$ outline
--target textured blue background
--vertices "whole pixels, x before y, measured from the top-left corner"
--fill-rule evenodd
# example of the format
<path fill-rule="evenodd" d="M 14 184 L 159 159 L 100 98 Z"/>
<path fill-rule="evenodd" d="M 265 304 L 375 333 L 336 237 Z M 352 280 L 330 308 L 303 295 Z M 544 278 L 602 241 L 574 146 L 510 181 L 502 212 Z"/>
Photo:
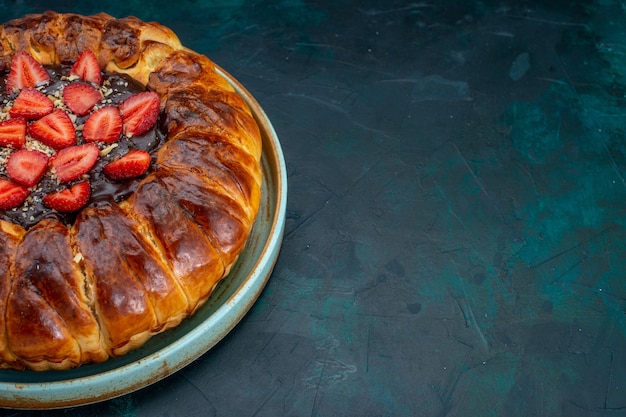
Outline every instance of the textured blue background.
<path fill-rule="evenodd" d="M 268 286 L 246 319 L 218 346 L 179 373 L 136 393 L 95 405 L 46 413 L 52 416 L 510 416 L 626 416 L 626 199 L 626 7 L 620 1 L 519 1 L 515 7 L 504 1 L 381 2 L 377 1 L 116 1 L 0 1 L 1 20 L 50 9 L 88 14 L 99 12 L 159 21 L 175 30 L 185 45 L 206 54 L 241 81 L 261 103 L 276 127 L 286 156 L 289 179 L 288 221 L 282 253 Z M 40 416 L 38 412 L 4 411 L 9 416 Z"/>

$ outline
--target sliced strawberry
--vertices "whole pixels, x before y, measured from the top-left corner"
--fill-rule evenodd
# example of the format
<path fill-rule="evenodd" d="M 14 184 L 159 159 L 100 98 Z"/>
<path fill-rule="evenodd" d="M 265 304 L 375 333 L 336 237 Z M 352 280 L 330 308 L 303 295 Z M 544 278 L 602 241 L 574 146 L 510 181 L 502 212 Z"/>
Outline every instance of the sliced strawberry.
<path fill-rule="evenodd" d="M 106 106 L 97 110 L 89 116 L 83 127 L 82 134 L 86 142 L 100 142 L 111 143 L 118 140 L 122 131 L 122 120 L 118 108 L 115 106 Z"/>
<path fill-rule="evenodd" d="M 148 131 L 156 122 L 159 114 L 160 102 L 159 96 L 154 92 L 147 92 L 147 91 L 132 95 L 121 102 L 119 107 L 123 122 L 124 134 L 130 137 L 140 135 Z"/>
<path fill-rule="evenodd" d="M 31 187 L 38 183 L 40 179 L 46 171 L 48 164 L 48 157 L 45 153 L 35 150 L 21 149 L 11 153 L 7 159 L 5 167 L 8 176 L 14 182 L 27 187 Z"/>
<path fill-rule="evenodd" d="M 45 94 L 38 90 L 30 87 L 26 87 L 21 90 L 9 112 L 10 116 L 13 118 L 23 118 L 29 120 L 38 119 L 50 113 L 54 110 L 54 104 Z"/>
<path fill-rule="evenodd" d="M 15 183 L 9 180 L 4 178 L 0 178 L 0 209 L 5 210 L 15 208 L 19 206 L 25 201 L 29 194 L 29 190 L 25 187 Z"/>
<path fill-rule="evenodd" d="M 26 120 L 21 118 L 11 119 L 0 122 L 0 146 L 11 146 L 14 148 L 19 149 L 24 146 L 26 138 Z"/>
<path fill-rule="evenodd" d="M 75 184 L 69 188 L 61 191 L 49 194 L 43 197 L 43 201 L 45 205 L 60 212 L 67 213 L 77 211 L 89 201 L 91 191 L 89 182 L 86 180 Z"/>
<path fill-rule="evenodd" d="M 94 106 L 96 104 L 102 100 L 102 95 L 96 88 L 89 84 L 81 83 L 73 83 L 66 86 L 63 91 L 63 97 L 66 104 L 72 112 L 80 116 L 86 115 Z"/>
<path fill-rule="evenodd" d="M 90 50 L 84 50 L 78 57 L 76 61 L 70 70 L 70 75 L 75 75 L 85 81 L 93 83 L 97 85 L 102 85 L 102 76 L 96 55 Z"/>
<path fill-rule="evenodd" d="M 67 114 L 61 109 L 56 109 L 51 113 L 32 123 L 28 127 L 28 132 L 30 136 L 46 145 L 58 150 L 76 144 L 76 133 L 72 121 Z"/>
<path fill-rule="evenodd" d="M 150 154 L 146 151 L 134 149 L 130 151 L 120 158 L 106 165 L 103 169 L 105 174 L 110 178 L 116 180 L 123 180 L 137 177 L 143 175 L 148 169 L 150 165 Z"/>
<path fill-rule="evenodd" d="M 44 84 L 50 80 L 50 76 L 42 65 L 34 59 L 31 55 L 24 51 L 20 51 L 14 55 L 11 64 L 10 72 L 6 81 L 6 90 L 7 94 L 12 94 L 20 90 L 25 87 L 35 87 Z"/>
<path fill-rule="evenodd" d="M 62 149 L 56 154 L 50 158 L 50 165 L 59 181 L 66 182 L 76 179 L 89 172 L 96 162 L 99 155 L 99 149 L 97 145 L 93 144 L 83 144 Z"/>

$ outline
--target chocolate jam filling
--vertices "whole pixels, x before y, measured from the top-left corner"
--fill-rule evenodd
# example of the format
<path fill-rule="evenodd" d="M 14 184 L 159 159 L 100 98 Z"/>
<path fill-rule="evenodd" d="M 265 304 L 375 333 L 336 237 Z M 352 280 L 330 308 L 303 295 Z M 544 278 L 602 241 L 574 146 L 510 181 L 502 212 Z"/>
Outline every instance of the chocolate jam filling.
<path fill-rule="evenodd" d="M 96 164 L 88 174 L 91 187 L 91 197 L 89 202 L 85 207 L 121 202 L 133 193 L 142 177 L 121 181 L 114 181 L 105 176 L 103 172 L 103 167 L 126 153 L 131 149 L 138 149 L 148 151 L 154 157 L 154 153 L 159 149 L 166 139 L 165 135 L 158 127 L 158 120 L 156 125 L 143 135 L 136 136 L 129 138 L 123 135 L 115 144 L 97 143 L 101 151 L 101 155 Z M 68 183 L 59 184 L 48 172 L 36 186 L 31 188 L 31 194 L 21 206 L 8 210 L 0 210 L 0 218 L 19 225 L 26 229 L 31 227 L 45 218 L 54 218 L 68 225 L 73 223 L 78 213 L 60 213 L 45 206 L 42 202 L 42 198 L 47 194 L 67 188 L 81 179 Z M 102 105 L 116 104 L 133 94 L 145 91 L 144 86 L 124 74 L 103 74 L 103 90 L 105 94 Z M 39 89 L 47 95 L 60 95 L 64 86 L 72 82 L 65 77 L 69 72 L 70 67 L 47 67 L 51 80 L 45 87 Z M 14 96 L 8 97 L 3 93 L 7 74 L 1 74 L 0 79 L 0 102 L 3 110 L 9 101 L 15 100 Z M 81 117 L 77 115 L 75 123 L 77 138 L 77 145 L 84 143 L 80 127 L 88 118 L 89 114 Z M 0 177 L 6 177 L 4 167 L 0 165 Z M 8 149 L 0 146 L 0 151 Z"/>

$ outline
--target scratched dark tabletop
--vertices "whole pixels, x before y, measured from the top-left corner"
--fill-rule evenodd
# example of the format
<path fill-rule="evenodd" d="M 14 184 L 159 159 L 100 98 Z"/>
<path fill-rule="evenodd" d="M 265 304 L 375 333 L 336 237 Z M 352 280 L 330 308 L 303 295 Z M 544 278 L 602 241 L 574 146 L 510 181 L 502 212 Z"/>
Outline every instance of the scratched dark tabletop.
<path fill-rule="evenodd" d="M 286 228 L 281 254 L 266 288 L 246 318 L 214 348 L 178 373 L 135 393 L 93 405 L 44 413 L 50 416 L 190 417 L 201 416 L 569 416 L 626 416 L 626 8 L 621 1 L 444 1 L 422 2 L 363 0 L 193 1 L 0 1 L 2 20 L 51 9 L 89 14 L 100 12 L 157 21 L 175 30 L 185 45 L 212 58 L 248 88 L 261 104 L 276 128 L 285 156 L 289 180 Z M 41 416 L 42 412 L 0 410 L 0 416 Z"/>

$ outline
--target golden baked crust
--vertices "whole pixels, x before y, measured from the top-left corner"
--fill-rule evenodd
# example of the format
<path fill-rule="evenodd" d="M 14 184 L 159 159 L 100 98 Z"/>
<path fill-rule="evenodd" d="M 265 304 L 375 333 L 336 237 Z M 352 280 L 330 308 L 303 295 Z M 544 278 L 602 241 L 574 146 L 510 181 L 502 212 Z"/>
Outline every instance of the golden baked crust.
<path fill-rule="evenodd" d="M 258 126 L 244 101 L 218 73 L 210 59 L 185 48 L 171 30 L 157 23 L 146 23 L 134 17 L 118 19 L 103 13 L 92 16 L 47 12 L 10 21 L 0 27 L 0 70 L 7 71 L 14 53 L 25 50 L 43 65 L 70 64 L 86 48 L 96 53 L 101 70 L 127 74 L 158 94 L 161 100 L 160 124 L 168 139 L 156 155 L 155 169 L 140 182 L 135 192 L 126 201 L 87 207 L 80 212 L 72 226 L 47 218 L 28 230 L 0 219 L 0 256 L 4 261 L 0 266 L 0 368 L 44 370 L 70 368 L 124 354 L 140 346 L 153 335 L 175 326 L 199 308 L 207 299 L 215 286 L 230 270 L 243 248 L 257 214 L 260 202 L 261 174 L 260 168 L 261 140 Z"/>

